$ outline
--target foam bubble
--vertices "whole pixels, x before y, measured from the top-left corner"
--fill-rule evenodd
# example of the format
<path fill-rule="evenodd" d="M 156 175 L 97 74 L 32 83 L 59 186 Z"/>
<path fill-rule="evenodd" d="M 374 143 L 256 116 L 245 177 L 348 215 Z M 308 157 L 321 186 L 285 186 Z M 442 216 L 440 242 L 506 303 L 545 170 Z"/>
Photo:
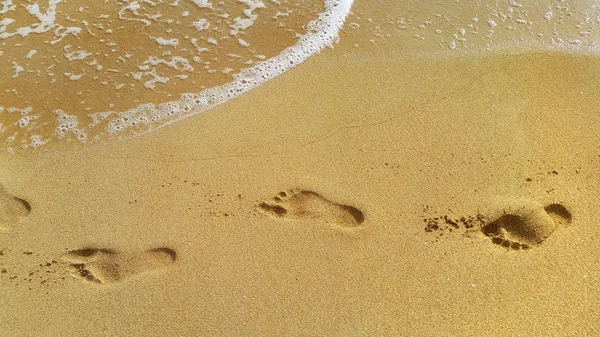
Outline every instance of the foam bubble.
<path fill-rule="evenodd" d="M 192 23 L 192 25 L 197 29 L 195 30 L 202 31 L 207 29 L 211 26 L 210 25 L 205 18 L 203 18 L 199 20 Z"/>
<path fill-rule="evenodd" d="M 167 39 L 162 37 L 158 37 L 154 39 L 159 45 L 164 46 L 171 46 L 175 47 L 179 44 L 179 40 L 175 38 L 169 39 Z"/>

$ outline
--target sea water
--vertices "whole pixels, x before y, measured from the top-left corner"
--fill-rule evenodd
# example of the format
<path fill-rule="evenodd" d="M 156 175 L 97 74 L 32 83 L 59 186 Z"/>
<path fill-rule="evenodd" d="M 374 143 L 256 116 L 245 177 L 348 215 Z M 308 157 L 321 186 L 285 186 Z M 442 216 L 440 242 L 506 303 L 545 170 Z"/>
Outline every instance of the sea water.
<path fill-rule="evenodd" d="M 333 44 L 352 4 L 352 0 L 301 1 L 297 0 L 115 0 L 93 1 L 39 0 L 0 0 L 0 149 L 13 153 L 26 149 L 45 147 L 48 143 L 71 142 L 90 143 L 105 139 L 121 139 L 148 132 L 203 111 L 234 98 L 290 69 L 325 47 Z"/>

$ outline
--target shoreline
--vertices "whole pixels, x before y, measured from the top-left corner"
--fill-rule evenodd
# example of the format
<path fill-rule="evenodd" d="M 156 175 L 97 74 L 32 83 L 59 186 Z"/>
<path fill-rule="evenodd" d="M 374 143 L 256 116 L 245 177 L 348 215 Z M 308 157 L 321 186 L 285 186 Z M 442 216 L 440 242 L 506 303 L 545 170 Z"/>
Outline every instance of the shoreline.
<path fill-rule="evenodd" d="M 347 67 L 353 64 L 385 64 L 397 67 L 397 63 L 406 62 L 410 64 L 416 64 L 420 62 L 437 63 L 444 63 L 448 62 L 455 63 L 468 62 L 472 60 L 480 61 L 497 57 L 528 58 L 546 58 L 552 55 L 573 59 L 578 62 L 585 61 L 595 62 L 598 58 L 594 51 L 555 49 L 549 45 L 547 49 L 532 49 L 528 46 L 521 49 L 517 48 L 497 49 L 493 50 L 465 51 L 460 53 L 441 51 L 435 53 L 427 52 L 408 53 L 403 51 L 396 54 L 387 54 L 385 58 L 381 58 L 374 62 L 362 58 L 361 53 L 353 54 L 347 54 L 336 47 L 326 50 L 325 53 L 344 53 L 342 67 Z M 58 148 L 43 147 L 38 149 L 27 149 L 19 150 L 18 154 L 10 153 L 0 153 L 7 160 L 15 159 L 19 161 L 25 158 L 60 156 L 64 153 L 76 153 L 99 150 L 105 147 L 110 147 L 117 143 L 127 142 L 139 137 L 145 137 L 150 133 L 158 131 L 164 127 L 170 127 L 174 124 L 182 122 L 197 115 L 203 116 L 216 113 L 212 110 L 228 110 L 227 101 L 207 110 L 203 110 L 170 123 L 142 133 L 126 137 L 106 136 L 107 138 L 99 141 L 87 143 L 81 143 L 73 139 L 62 141 Z M 286 72 L 303 72 L 304 70 L 294 68 Z M 260 87 L 251 89 L 252 92 Z M 224 104 L 225 108 L 218 108 Z M 327 59 L 331 56 L 323 56 Z M 269 79 L 266 83 L 273 81 Z M 318 53 L 315 57 L 320 57 Z"/>

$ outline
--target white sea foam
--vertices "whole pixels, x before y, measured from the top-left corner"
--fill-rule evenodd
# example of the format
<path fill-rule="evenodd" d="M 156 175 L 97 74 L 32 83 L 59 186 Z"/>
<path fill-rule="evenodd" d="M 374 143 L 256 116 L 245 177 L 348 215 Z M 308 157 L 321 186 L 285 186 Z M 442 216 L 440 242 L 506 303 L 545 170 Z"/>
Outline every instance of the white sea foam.
<path fill-rule="evenodd" d="M 179 41 L 177 38 L 167 39 L 162 37 L 158 37 L 154 39 L 159 45 L 164 46 L 171 46 L 175 47 L 178 45 Z"/>
<path fill-rule="evenodd" d="M 198 31 L 202 31 L 207 29 L 210 27 L 210 23 L 204 18 L 203 18 L 199 20 L 192 23 L 192 24 Z"/>
<path fill-rule="evenodd" d="M 24 68 L 17 63 L 13 61 L 12 64 L 15 74 L 11 77 L 14 78 L 18 77 L 19 73 L 25 70 L 24 69 Z"/>

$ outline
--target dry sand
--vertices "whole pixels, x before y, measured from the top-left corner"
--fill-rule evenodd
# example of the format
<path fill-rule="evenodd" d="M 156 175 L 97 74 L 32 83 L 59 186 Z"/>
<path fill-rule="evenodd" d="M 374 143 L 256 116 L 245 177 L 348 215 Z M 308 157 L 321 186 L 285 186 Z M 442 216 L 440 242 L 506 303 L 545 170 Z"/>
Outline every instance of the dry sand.
<path fill-rule="evenodd" d="M 416 53 L 408 40 L 382 38 L 371 44 L 372 30 L 364 28 L 343 31 L 341 43 L 247 94 L 205 113 L 137 138 L 80 149 L 27 153 L 0 158 L 0 227 L 0 309 L 0 336 L 239 336 L 592 336 L 600 334 L 600 246 L 599 205 L 600 167 L 599 58 L 584 53 L 513 49 L 462 52 Z M 373 17 L 384 24 L 382 8 L 396 8 L 387 3 L 356 2 L 353 16 Z"/>

